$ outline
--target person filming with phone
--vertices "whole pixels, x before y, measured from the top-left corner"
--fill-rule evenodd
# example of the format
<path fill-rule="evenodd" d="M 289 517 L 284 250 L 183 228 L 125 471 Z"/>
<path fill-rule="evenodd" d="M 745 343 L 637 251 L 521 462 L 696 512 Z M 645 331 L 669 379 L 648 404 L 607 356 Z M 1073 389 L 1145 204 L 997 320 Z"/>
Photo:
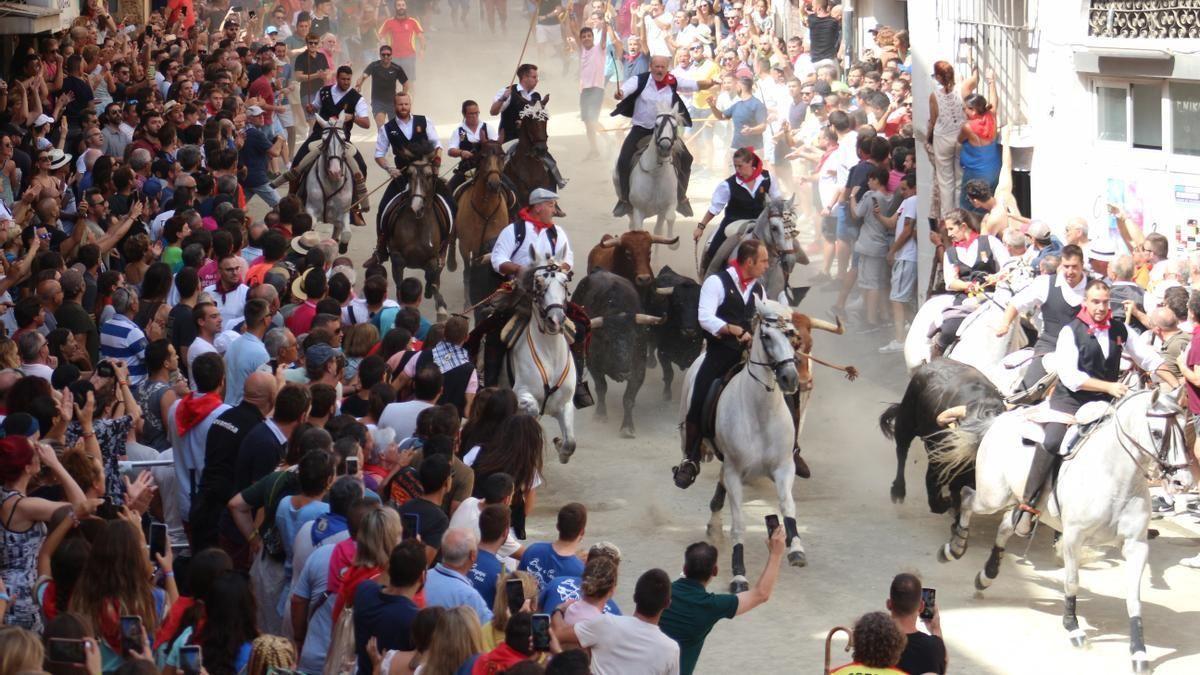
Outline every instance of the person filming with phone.
<path fill-rule="evenodd" d="M 895 576 L 891 584 L 886 606 L 898 628 L 907 635 L 907 643 L 896 668 L 909 673 L 936 673 L 940 675 L 947 672 L 948 657 L 941 630 L 939 609 L 935 601 L 934 589 L 923 588 L 921 580 L 913 574 L 902 573 Z M 924 623 L 927 632 L 921 631 L 919 621 Z"/>

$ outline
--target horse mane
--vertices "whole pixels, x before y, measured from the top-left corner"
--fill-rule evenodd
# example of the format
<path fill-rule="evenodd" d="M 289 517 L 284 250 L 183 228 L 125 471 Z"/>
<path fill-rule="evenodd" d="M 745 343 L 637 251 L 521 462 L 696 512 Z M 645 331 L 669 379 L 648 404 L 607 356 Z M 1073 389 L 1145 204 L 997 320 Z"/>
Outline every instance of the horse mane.
<path fill-rule="evenodd" d="M 436 149 L 436 145 L 432 141 L 426 140 L 412 142 L 405 147 L 415 159 L 422 159 L 427 157 L 434 153 Z"/>

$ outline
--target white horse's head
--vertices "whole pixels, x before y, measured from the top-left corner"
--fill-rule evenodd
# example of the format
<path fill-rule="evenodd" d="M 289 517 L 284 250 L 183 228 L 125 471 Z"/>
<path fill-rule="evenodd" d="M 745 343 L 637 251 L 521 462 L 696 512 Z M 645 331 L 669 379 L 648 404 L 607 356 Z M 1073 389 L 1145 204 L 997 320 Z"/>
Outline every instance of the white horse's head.
<path fill-rule="evenodd" d="M 775 301 L 765 300 L 756 303 L 756 311 L 753 341 L 750 358 L 750 366 L 761 366 L 770 370 L 781 391 L 789 395 L 796 392 L 800 384 L 800 380 L 791 339 L 795 332 L 791 308 Z"/>
<path fill-rule="evenodd" d="M 788 270 L 794 265 L 798 232 L 794 219 L 794 196 L 787 199 L 769 199 L 755 225 L 755 236 L 766 244 L 773 255 L 781 256 Z"/>
<path fill-rule="evenodd" d="M 678 137 L 678 129 L 682 122 L 682 115 L 673 105 L 661 104 L 658 109 L 653 135 L 653 142 L 659 157 L 666 157 L 672 152 L 672 148 Z"/>
<path fill-rule="evenodd" d="M 1139 461 L 1144 464 L 1152 460 L 1159 470 L 1177 492 L 1186 492 L 1193 485 L 1194 477 L 1190 469 L 1190 459 L 1182 426 L 1187 412 L 1180 400 L 1184 388 L 1180 387 L 1170 393 L 1156 387 L 1150 394 L 1144 415 L 1137 414 L 1136 409 L 1131 410 L 1128 417 L 1118 419 L 1120 441 L 1127 449 L 1140 454 Z M 1122 415 L 1122 406 L 1118 404 L 1118 416 Z"/>
<path fill-rule="evenodd" d="M 526 271 L 525 288 L 530 295 L 538 323 L 544 333 L 557 335 L 562 329 L 566 320 L 565 308 L 570 296 L 568 285 L 571 278 L 570 272 L 565 269 L 552 257 L 541 257 L 530 244 L 529 250 L 532 263 Z"/>

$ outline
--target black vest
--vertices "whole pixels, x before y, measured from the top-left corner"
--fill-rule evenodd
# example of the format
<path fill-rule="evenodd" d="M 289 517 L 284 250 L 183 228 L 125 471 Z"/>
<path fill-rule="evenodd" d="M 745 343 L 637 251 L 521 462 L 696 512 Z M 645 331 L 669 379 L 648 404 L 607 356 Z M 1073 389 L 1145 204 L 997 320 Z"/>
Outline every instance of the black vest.
<path fill-rule="evenodd" d="M 539 92 L 533 92 L 530 99 L 526 100 L 518 91 L 518 85 L 514 84 L 510 87 L 510 94 L 507 106 L 501 111 L 499 125 L 502 136 L 506 142 L 518 139 L 518 121 L 520 113 L 527 107 L 544 99 Z"/>
<path fill-rule="evenodd" d="M 958 258 L 957 247 L 952 244 L 946 249 L 951 264 L 956 268 L 959 278 L 964 280 L 979 279 L 986 275 L 996 274 L 999 270 L 999 266 L 991 251 L 990 244 L 990 237 L 981 234 L 977 241 L 977 254 L 975 263 L 969 266 L 965 264 Z"/>
<path fill-rule="evenodd" d="M 487 124 L 481 122 L 479 132 L 479 141 L 475 142 L 468 140 L 466 130 L 460 125 L 457 130 L 458 140 L 458 146 L 461 151 L 468 151 L 472 153 L 473 157 L 467 160 L 461 160 L 455 170 L 460 171 L 475 167 L 478 163 L 477 157 L 481 149 L 484 142 L 491 140 L 488 135 L 488 129 Z"/>
<path fill-rule="evenodd" d="M 408 164 L 408 160 L 403 159 L 400 151 L 409 144 L 428 141 L 427 126 L 426 118 L 421 115 L 412 115 L 412 124 L 413 132 L 411 138 L 405 136 L 400 128 L 397 118 L 393 117 L 384 127 L 388 141 L 393 153 L 396 166 L 400 168 Z"/>
<path fill-rule="evenodd" d="M 319 89 L 318 98 L 320 104 L 318 113 L 322 118 L 327 120 L 335 117 L 347 111 L 353 119 L 356 106 L 362 95 L 352 88 L 339 101 L 334 102 L 332 95 L 332 85 L 328 85 Z M 349 134 L 354 123 L 352 119 L 344 124 L 344 131 Z"/>
<path fill-rule="evenodd" d="M 746 331 L 751 331 L 757 301 L 765 299 L 765 289 L 757 280 L 752 284 L 748 301 L 743 300 L 737 283 L 725 269 L 718 273 L 724 289 L 724 298 L 714 314 L 726 323 L 739 326 Z M 704 332 L 709 349 L 718 348 L 731 349 L 740 353 L 742 348 L 736 339 L 729 335 L 718 337 Z"/>
<path fill-rule="evenodd" d="M 636 102 L 651 78 L 651 74 L 647 72 L 639 75 L 636 89 L 632 92 L 626 94 L 609 115 L 613 116 L 624 116 L 629 118 L 633 117 Z M 692 122 L 686 106 L 677 93 L 677 85 L 670 85 L 672 92 L 672 105 L 681 114 L 685 127 L 692 127 Z"/>
<path fill-rule="evenodd" d="M 719 227 L 724 228 L 728 223 L 738 220 L 753 220 L 758 218 L 764 208 L 771 184 L 771 177 L 768 171 L 762 171 L 763 179 L 753 195 L 739 183 L 736 175 L 730 177 L 725 181 L 728 185 L 730 197 L 724 211 L 724 215 Z"/>
<path fill-rule="evenodd" d="M 1103 354 L 1097 337 L 1089 334 L 1087 324 L 1076 318 L 1066 325 L 1072 330 L 1078 351 L 1077 368 L 1093 378 L 1115 383 L 1120 377 L 1120 368 L 1123 345 L 1128 338 L 1128 334 L 1124 324 L 1116 320 L 1111 320 L 1107 338 L 1109 342 L 1109 349 L 1107 359 Z M 1070 391 L 1066 386 L 1057 386 L 1051 400 L 1081 404 L 1093 401 L 1112 400 L 1108 394 L 1098 392 L 1080 391 Z"/>
<path fill-rule="evenodd" d="M 437 401 L 438 406 L 448 403 L 454 404 L 458 408 L 460 416 L 465 415 L 466 407 L 466 389 L 475 366 L 469 362 L 460 365 L 442 374 L 443 382 L 442 394 Z M 432 365 L 432 351 L 422 351 L 417 358 L 416 368 L 418 372 L 424 367 Z"/>
<path fill-rule="evenodd" d="M 1041 311 L 1043 322 L 1043 328 L 1034 347 L 1036 355 L 1043 355 L 1054 351 L 1061 328 L 1075 318 L 1081 305 L 1072 305 L 1065 298 L 1057 283 L 1057 278 L 1051 278 L 1049 290 L 1046 301 L 1042 304 Z"/>

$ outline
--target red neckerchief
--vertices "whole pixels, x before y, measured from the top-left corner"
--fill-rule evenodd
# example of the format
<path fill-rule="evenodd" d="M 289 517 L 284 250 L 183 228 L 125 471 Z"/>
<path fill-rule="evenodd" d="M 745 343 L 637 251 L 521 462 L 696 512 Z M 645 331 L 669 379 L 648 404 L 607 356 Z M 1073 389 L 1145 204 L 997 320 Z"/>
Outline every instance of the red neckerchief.
<path fill-rule="evenodd" d="M 527 207 L 519 211 L 518 216 L 534 225 L 535 233 L 539 233 L 554 226 L 553 223 L 544 223 L 534 217 L 531 213 Z"/>
<path fill-rule="evenodd" d="M 222 302 L 225 302 L 227 298 L 227 294 L 236 291 L 241 284 L 240 283 L 234 284 L 232 288 L 225 288 L 225 283 L 222 277 L 220 278 L 216 286 L 216 290 L 221 296 Z"/>
<path fill-rule="evenodd" d="M 751 154 L 751 160 L 754 167 L 750 176 L 744 180 L 739 177 L 737 181 L 745 187 L 749 191 L 752 184 L 761 176 L 763 169 L 763 161 L 756 155 L 751 147 L 742 148 Z"/>
<path fill-rule="evenodd" d="M 746 277 L 743 272 L 741 264 L 736 259 L 731 263 L 737 274 L 737 280 L 741 291 L 744 291 L 756 281 L 756 279 Z"/>
<path fill-rule="evenodd" d="M 660 90 L 666 87 L 678 85 L 677 84 L 676 78 L 669 73 L 661 80 L 653 80 L 654 83 L 657 90 Z"/>
<path fill-rule="evenodd" d="M 190 396 L 180 401 L 177 407 L 176 416 L 176 424 L 179 435 L 183 435 L 203 421 L 212 411 L 222 403 L 222 397 L 216 392 L 210 392 L 199 396 Z"/>
<path fill-rule="evenodd" d="M 961 242 L 955 242 L 955 247 L 962 249 L 965 251 L 980 237 L 979 233 L 972 232 L 968 237 L 968 238 Z"/>
<path fill-rule="evenodd" d="M 1088 335 L 1094 335 L 1098 332 L 1109 330 L 1112 313 L 1111 308 L 1107 313 L 1102 321 L 1098 322 L 1094 321 L 1091 315 L 1087 312 L 1086 307 L 1082 307 L 1076 317 L 1083 322 L 1088 328 Z"/>

